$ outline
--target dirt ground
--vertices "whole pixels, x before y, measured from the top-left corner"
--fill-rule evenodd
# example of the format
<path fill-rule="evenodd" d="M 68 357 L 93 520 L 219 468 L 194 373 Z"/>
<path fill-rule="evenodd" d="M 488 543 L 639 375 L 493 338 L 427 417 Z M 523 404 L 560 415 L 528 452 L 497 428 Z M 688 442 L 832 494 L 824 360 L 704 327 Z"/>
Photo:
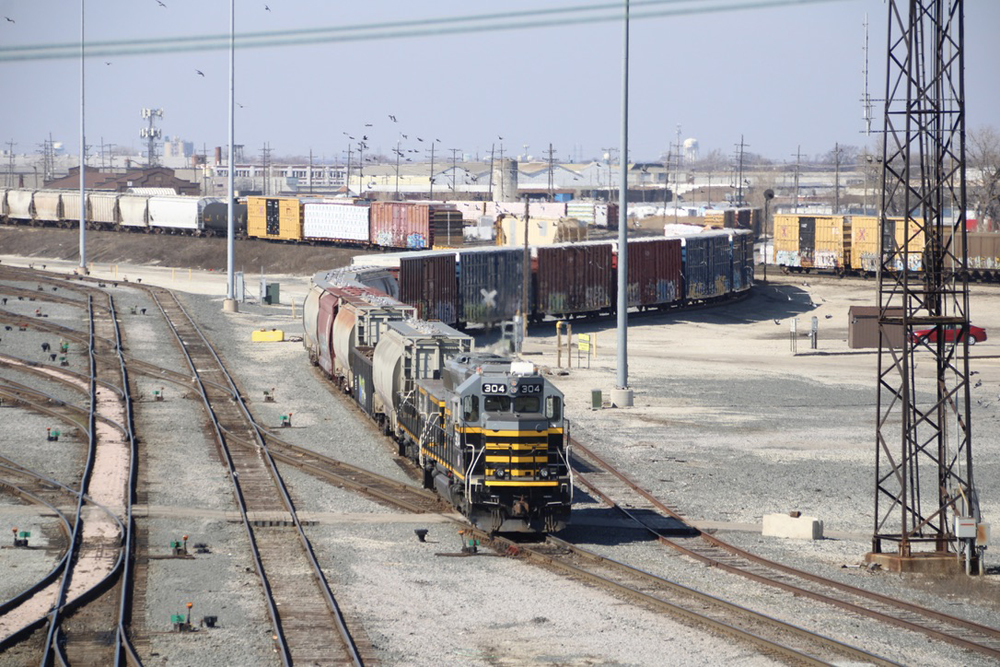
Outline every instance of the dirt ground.
<path fill-rule="evenodd" d="M 194 238 L 179 236 L 137 233 L 88 231 L 86 237 L 87 262 L 106 263 L 122 263 L 218 271 L 227 269 L 226 238 Z M 354 255 L 373 250 L 289 244 L 256 240 L 236 240 L 234 250 L 235 268 L 252 273 L 258 272 L 306 275 L 348 264 Z M 74 229 L 50 229 L 0 226 L 0 254 L 71 260 L 79 258 L 79 231 Z"/>

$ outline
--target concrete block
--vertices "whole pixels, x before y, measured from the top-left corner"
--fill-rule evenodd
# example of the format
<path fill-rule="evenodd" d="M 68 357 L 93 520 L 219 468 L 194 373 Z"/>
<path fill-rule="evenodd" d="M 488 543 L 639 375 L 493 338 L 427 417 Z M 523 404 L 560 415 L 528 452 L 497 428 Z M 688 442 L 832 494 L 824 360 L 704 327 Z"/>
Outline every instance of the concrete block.
<path fill-rule="evenodd" d="M 805 516 L 793 516 L 786 514 L 775 513 L 763 516 L 763 525 L 762 536 L 814 540 L 823 538 L 823 522 L 817 518 Z"/>

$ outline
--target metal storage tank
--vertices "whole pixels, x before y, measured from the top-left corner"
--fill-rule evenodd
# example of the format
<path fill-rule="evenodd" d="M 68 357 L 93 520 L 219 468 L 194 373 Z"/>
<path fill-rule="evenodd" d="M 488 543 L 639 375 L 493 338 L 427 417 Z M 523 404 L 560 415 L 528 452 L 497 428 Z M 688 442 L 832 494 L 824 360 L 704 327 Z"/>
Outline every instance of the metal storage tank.
<path fill-rule="evenodd" d="M 682 248 L 680 239 L 654 239 L 629 241 L 628 254 L 627 302 L 629 307 L 646 307 L 663 305 L 682 300 Z"/>
<path fill-rule="evenodd" d="M 611 243 L 579 243 L 537 247 L 538 266 L 537 271 L 537 311 L 557 317 L 576 313 L 595 313 L 612 307 L 615 292 L 613 286 L 612 247 Z"/>
<path fill-rule="evenodd" d="M 34 219 L 41 221 L 58 222 L 61 218 L 61 192 L 40 190 L 34 193 L 33 201 Z"/>
<path fill-rule="evenodd" d="M 407 320 L 415 317 L 415 310 L 408 306 L 375 290 L 361 286 L 347 286 L 337 290 L 341 300 L 333 326 L 332 337 L 334 353 L 334 368 L 337 376 L 345 378 L 347 387 L 353 390 L 354 380 L 351 368 L 351 350 L 363 348 L 375 348 L 389 322 Z"/>
<path fill-rule="evenodd" d="M 458 279 L 455 253 L 451 252 L 424 254 L 417 257 L 402 257 L 400 264 L 399 280 L 401 301 L 415 307 L 419 318 L 427 320 L 438 320 L 447 324 L 455 324 L 458 320 Z"/>
<path fill-rule="evenodd" d="M 21 189 L 16 189 L 8 191 L 7 198 L 7 216 L 12 219 L 28 221 L 33 219 L 31 213 L 34 191 Z"/>
<path fill-rule="evenodd" d="M 482 250 L 468 250 L 460 253 L 458 263 L 458 282 L 460 313 L 459 319 L 463 322 L 490 325 L 511 319 L 520 311 L 524 276 L 524 249 L 491 248 Z"/>
<path fill-rule="evenodd" d="M 303 239 L 302 220 L 302 207 L 300 201 L 293 197 L 267 197 L 253 196 L 247 198 L 247 233 L 249 237 L 291 241 L 299 241 Z"/>
<path fill-rule="evenodd" d="M 303 239 L 337 241 L 364 244 L 369 243 L 370 233 L 369 207 L 365 205 L 356 205 L 352 202 L 313 201 L 307 199 L 303 205 Z"/>
<path fill-rule="evenodd" d="M 118 204 L 119 194 L 112 192 L 96 192 L 92 191 L 87 193 L 88 207 L 88 216 L 90 221 L 104 225 L 114 225 L 118 223 Z"/>
<path fill-rule="evenodd" d="M 208 198 L 177 196 L 155 196 L 149 198 L 149 227 L 154 228 L 191 231 L 200 231 L 204 229 L 202 213 L 206 205 L 215 200 Z"/>
<path fill-rule="evenodd" d="M 497 161 L 493 171 L 493 200 L 497 202 L 515 202 L 519 200 L 518 187 L 518 161 L 509 158 L 505 158 Z"/>
<path fill-rule="evenodd" d="M 445 359 L 462 352 L 471 352 L 474 345 L 473 339 L 440 322 L 415 322 L 390 322 L 374 351 L 373 381 L 377 398 L 373 407 L 373 412 L 387 414 L 392 431 L 397 431 L 397 418 L 396 411 L 399 406 L 401 392 L 412 391 L 415 379 L 439 379 Z"/>
<path fill-rule="evenodd" d="M 202 213 L 204 229 L 219 235 L 228 235 L 228 203 L 224 200 L 220 201 L 215 200 L 206 204 Z M 247 208 L 246 204 L 238 201 L 234 203 L 234 233 L 245 233 L 246 227 Z"/>
<path fill-rule="evenodd" d="M 148 228 L 148 206 L 149 196 L 124 194 L 119 197 L 118 203 L 120 218 L 120 224 L 125 227 L 135 227 Z"/>

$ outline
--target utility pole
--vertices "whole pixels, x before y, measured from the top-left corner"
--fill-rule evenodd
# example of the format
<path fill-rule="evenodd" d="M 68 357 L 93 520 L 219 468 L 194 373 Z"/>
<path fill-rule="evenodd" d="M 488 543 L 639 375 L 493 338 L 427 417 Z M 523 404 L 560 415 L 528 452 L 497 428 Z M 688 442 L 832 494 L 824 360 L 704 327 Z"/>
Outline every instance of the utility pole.
<path fill-rule="evenodd" d="M 606 156 L 608 167 L 608 182 L 607 201 L 611 203 L 613 190 L 612 187 L 612 154 L 615 149 L 610 147 L 608 148 L 601 148 L 602 153 Z"/>
<path fill-rule="evenodd" d="M 745 144 L 742 133 L 740 143 L 735 145 L 737 151 L 736 156 L 737 176 L 736 174 L 737 185 L 737 194 L 736 207 L 742 207 L 743 205 L 744 165 L 744 149 L 750 145 Z"/>
<path fill-rule="evenodd" d="M 839 143 L 835 143 L 835 200 L 833 214 L 836 215 L 840 212 L 840 162 L 841 150 L 839 147 Z"/>
<path fill-rule="evenodd" d="M 347 196 L 350 197 L 350 188 L 351 158 L 353 153 L 351 145 L 349 144 L 347 152 L 346 178 L 345 183 L 345 191 Z"/>
<path fill-rule="evenodd" d="M 313 191 L 313 152 L 310 147 L 309 156 L 309 162 L 308 179 L 309 189 L 310 195 Z"/>
<path fill-rule="evenodd" d="M 798 145 L 796 155 L 795 153 L 796 161 L 794 176 L 794 212 L 798 213 L 799 203 L 799 181 L 801 157 L 801 146 Z"/>
<path fill-rule="evenodd" d="M 12 139 L 7 142 L 9 157 L 9 164 L 6 184 L 8 188 L 12 188 L 14 185 L 14 181 L 13 177 L 15 165 L 15 156 L 13 149 L 17 144 Z"/>
<path fill-rule="evenodd" d="M 627 211 L 628 197 L 628 182 L 626 165 L 628 161 L 629 57 L 629 0 L 625 0 L 622 45 L 622 88 L 621 95 L 620 172 L 618 250 L 618 269 L 616 313 L 617 326 L 616 375 L 616 386 L 612 393 L 612 400 L 618 407 L 629 407 L 633 405 L 633 393 L 628 384 L 628 356 L 627 352 L 628 332 L 628 215 Z"/>
<path fill-rule="evenodd" d="M 495 143 L 491 145 L 491 150 L 490 171 L 490 175 L 488 197 L 488 201 L 493 201 L 493 194 L 494 172 L 494 159 Z"/>
<path fill-rule="evenodd" d="M 435 161 L 435 142 L 431 140 L 430 155 L 430 162 L 429 185 L 429 200 L 433 200 L 433 189 L 435 174 L 434 175 Z"/>
<path fill-rule="evenodd" d="M 452 148 L 454 149 L 449 149 L 452 153 L 452 161 L 453 165 L 452 170 L 452 188 L 453 197 L 457 191 L 456 189 L 457 185 L 456 183 L 457 169 L 457 156 L 461 149 Z"/>
<path fill-rule="evenodd" d="M 669 147 L 663 164 L 664 170 L 664 206 L 663 219 L 666 220 L 667 215 L 667 211 L 670 195 L 669 183 L 670 169 L 670 165 L 673 159 L 672 151 Z"/>
<path fill-rule="evenodd" d="M 358 145 L 358 153 L 359 157 L 358 161 L 359 175 L 359 195 L 364 194 L 364 184 L 363 167 L 364 163 L 363 158 L 363 151 L 366 145 L 362 140 Z"/>
<path fill-rule="evenodd" d="M 554 200 L 554 151 L 551 143 L 549 143 L 549 147 L 547 151 L 548 157 L 548 201 L 551 202 Z"/>
<path fill-rule="evenodd" d="M 396 156 L 395 175 L 395 200 L 398 201 L 399 199 L 399 175 L 400 159 L 401 153 L 399 149 L 399 138 L 397 138 L 396 146 L 395 151 Z"/>
<path fill-rule="evenodd" d="M 679 178 L 682 161 L 681 148 L 681 125 L 677 123 L 676 136 L 676 141 L 674 145 L 675 163 L 674 182 L 675 180 L 674 197 L 674 207 L 675 211 L 674 220 L 674 224 L 678 223 L 678 209 Z"/>
<path fill-rule="evenodd" d="M 503 143 L 501 143 L 499 151 L 499 159 L 501 167 L 502 175 L 504 170 L 504 150 Z M 505 192 L 506 178 L 501 176 L 500 184 L 501 188 L 501 201 L 505 201 Z"/>
<path fill-rule="evenodd" d="M 105 149 L 108 149 L 107 153 L 112 153 L 111 168 L 113 169 L 114 166 L 113 161 L 113 149 L 117 147 L 117 145 L 112 143 L 110 144 L 105 144 L 102 136 L 100 145 L 101 165 L 102 172 L 105 168 Z"/>
<path fill-rule="evenodd" d="M 141 117 L 148 120 L 148 127 L 140 129 L 140 137 L 146 139 L 147 143 L 147 162 L 149 167 L 153 167 L 158 165 L 156 150 L 156 140 L 162 137 L 162 130 L 155 127 L 155 119 L 163 117 L 163 109 L 155 109 L 143 108 L 141 111 Z"/>
<path fill-rule="evenodd" d="M 261 165 L 263 180 L 262 192 L 265 197 L 269 195 L 269 169 L 271 149 L 268 142 L 265 142 L 264 146 L 261 150 Z"/>
<path fill-rule="evenodd" d="M 529 233 L 530 203 L 530 199 L 526 194 L 525 199 L 524 226 L 523 231 L 524 236 L 523 243 L 523 261 L 521 311 L 522 339 L 522 346 L 527 337 L 527 323 L 529 308 L 528 292 L 529 277 L 531 273 L 530 255 L 528 237 Z"/>

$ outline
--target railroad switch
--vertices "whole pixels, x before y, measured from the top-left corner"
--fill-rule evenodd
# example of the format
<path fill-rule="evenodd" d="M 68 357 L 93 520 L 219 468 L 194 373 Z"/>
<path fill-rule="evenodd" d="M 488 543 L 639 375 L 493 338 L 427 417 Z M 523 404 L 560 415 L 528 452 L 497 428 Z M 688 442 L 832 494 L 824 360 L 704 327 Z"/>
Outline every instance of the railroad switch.
<path fill-rule="evenodd" d="M 200 627 L 215 628 L 218 622 L 218 617 L 214 615 L 208 616 L 203 616 L 199 624 Z"/>
<path fill-rule="evenodd" d="M 464 554 L 474 554 L 478 552 L 479 541 L 474 536 L 471 531 L 468 531 L 468 536 L 466 536 L 467 531 L 461 529 L 459 533 L 462 543 L 461 552 Z"/>
<path fill-rule="evenodd" d="M 288 413 L 287 415 L 280 415 L 280 426 L 284 428 L 285 427 L 292 427 L 292 413 Z"/>
<path fill-rule="evenodd" d="M 171 615 L 171 621 L 175 632 L 198 632 L 191 624 L 191 610 L 193 606 L 193 603 L 189 602 L 186 604 L 187 608 L 187 614 L 175 614 Z"/>
<path fill-rule="evenodd" d="M 69 366 L 69 362 L 67 357 L 65 356 L 60 356 L 59 359 L 60 365 L 61 367 L 65 367 Z"/>
<path fill-rule="evenodd" d="M 30 531 L 19 531 L 16 527 L 12 529 L 13 537 L 13 546 L 15 547 L 28 548 L 28 539 L 31 535 Z"/>
<path fill-rule="evenodd" d="M 158 390 L 153 390 L 153 396 L 155 401 L 165 401 L 164 388 L 162 387 Z"/>
<path fill-rule="evenodd" d="M 69 343 L 66 341 L 61 341 L 60 344 L 60 349 L 63 354 L 68 354 L 69 350 Z"/>
<path fill-rule="evenodd" d="M 275 402 L 275 388 L 271 388 L 270 390 L 264 390 L 263 392 L 264 398 L 264 402 Z"/>
<path fill-rule="evenodd" d="M 187 544 L 188 536 L 184 535 L 181 541 L 172 541 L 170 544 L 173 556 L 180 557 L 188 556 Z"/>
<path fill-rule="evenodd" d="M 417 537 L 420 542 L 426 542 L 426 537 L 428 533 L 428 529 L 415 529 L 414 531 Z"/>
<path fill-rule="evenodd" d="M 47 441 L 54 442 L 59 440 L 61 433 L 59 429 L 54 429 L 50 427 L 47 427 L 47 438 L 46 436 Z"/>

